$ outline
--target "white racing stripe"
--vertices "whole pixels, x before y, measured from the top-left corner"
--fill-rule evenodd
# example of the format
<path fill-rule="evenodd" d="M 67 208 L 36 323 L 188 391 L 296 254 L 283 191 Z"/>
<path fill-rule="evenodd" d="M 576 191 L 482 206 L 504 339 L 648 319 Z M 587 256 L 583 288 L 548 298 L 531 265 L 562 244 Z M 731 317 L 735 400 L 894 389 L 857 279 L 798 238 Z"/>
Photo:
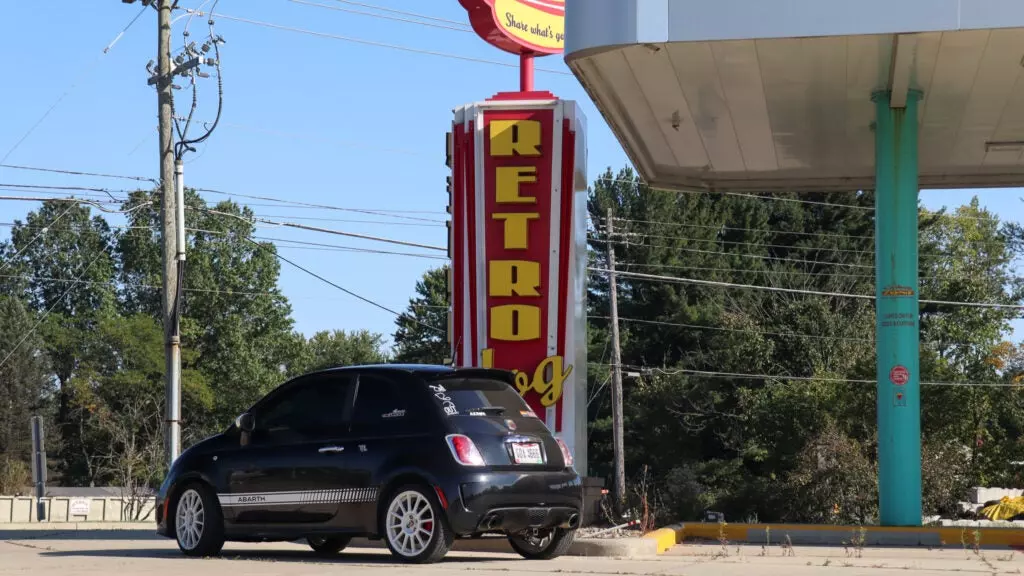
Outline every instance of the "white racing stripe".
<path fill-rule="evenodd" d="M 359 488 L 354 489 L 319 490 L 307 491 L 218 494 L 219 503 L 225 507 L 322 504 L 365 503 L 377 501 L 377 488 Z"/>

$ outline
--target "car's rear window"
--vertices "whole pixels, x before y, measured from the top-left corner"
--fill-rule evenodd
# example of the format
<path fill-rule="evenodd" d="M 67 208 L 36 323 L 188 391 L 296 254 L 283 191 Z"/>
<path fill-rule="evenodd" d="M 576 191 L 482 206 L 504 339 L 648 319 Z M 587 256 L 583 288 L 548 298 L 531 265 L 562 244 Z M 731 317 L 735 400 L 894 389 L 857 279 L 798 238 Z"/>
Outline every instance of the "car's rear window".
<path fill-rule="evenodd" d="M 428 383 L 435 400 L 447 415 L 471 414 L 491 408 L 504 408 L 505 417 L 532 416 L 532 411 L 519 394 L 508 384 L 499 380 L 483 378 L 441 378 Z"/>

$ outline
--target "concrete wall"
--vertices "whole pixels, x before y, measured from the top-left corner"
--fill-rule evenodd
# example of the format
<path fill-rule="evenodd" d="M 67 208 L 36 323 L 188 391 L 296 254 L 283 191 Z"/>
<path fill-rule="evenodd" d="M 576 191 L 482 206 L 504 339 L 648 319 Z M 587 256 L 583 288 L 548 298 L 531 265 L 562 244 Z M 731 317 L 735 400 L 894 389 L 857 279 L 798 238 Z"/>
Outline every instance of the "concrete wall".
<path fill-rule="evenodd" d="M 140 499 L 135 504 L 141 504 L 141 512 L 137 515 L 130 510 L 130 501 L 126 503 L 126 499 L 118 497 L 87 498 L 69 497 L 46 497 L 42 499 L 45 507 L 45 521 L 54 522 L 111 522 L 132 521 L 147 522 L 154 521 L 154 498 Z M 33 497 L 0 496 L 0 525 L 7 523 L 24 523 L 37 521 L 37 499 Z M 82 510 L 72 510 L 73 503 L 80 505 L 88 502 L 88 514 L 71 514 Z"/>

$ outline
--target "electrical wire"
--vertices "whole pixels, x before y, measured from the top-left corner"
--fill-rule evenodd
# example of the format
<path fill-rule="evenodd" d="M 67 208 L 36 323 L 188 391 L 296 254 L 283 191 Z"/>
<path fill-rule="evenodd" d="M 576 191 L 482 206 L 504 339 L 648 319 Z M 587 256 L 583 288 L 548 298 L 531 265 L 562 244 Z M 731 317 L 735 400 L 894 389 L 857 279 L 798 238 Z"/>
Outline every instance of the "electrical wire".
<path fill-rule="evenodd" d="M 459 26 L 468 27 L 469 25 L 464 22 L 415 13 L 372 4 L 364 3 L 351 0 L 334 0 L 337 2 L 385 12 L 408 16 L 421 19 L 451 24 Z"/>
<path fill-rule="evenodd" d="M 822 296 L 873 300 L 877 299 L 874 295 L 841 293 L 743 284 L 668 276 L 616 271 L 616 276 L 630 277 L 639 279 L 700 285 L 727 288 L 748 289 Z M 1024 310 L 1024 305 L 975 302 L 967 302 L 919 299 L 919 304 L 928 304 L 1015 310 Z M 608 269 L 588 267 L 588 271 L 606 274 L 610 273 Z"/>
<path fill-rule="evenodd" d="M 466 56 L 461 55 L 409 47 L 326 33 L 233 16 L 217 12 L 216 17 L 243 23 L 274 29 L 298 33 L 359 44 L 445 58 L 512 68 L 518 68 L 519 64 Z M 571 77 L 571 73 L 562 71 L 537 67 L 535 71 Z M 202 11 L 196 11 L 202 16 Z"/>
<path fill-rule="evenodd" d="M 876 266 L 864 264 L 822 261 L 814 260 L 778 257 L 737 252 L 714 251 L 692 248 L 671 246 L 660 244 L 644 244 L 632 243 L 622 240 L 612 240 L 609 242 L 620 245 L 650 248 L 659 248 L 676 251 L 721 256 L 733 256 L 791 263 L 796 264 L 804 264 L 828 266 L 843 266 L 873 270 Z M 606 243 L 610 240 L 604 239 L 600 240 Z"/>
<path fill-rule="evenodd" d="M 809 382 L 846 383 L 863 384 L 877 384 L 876 380 L 823 377 L 814 377 L 725 372 L 684 369 L 669 369 L 619 364 L 623 368 L 627 368 L 639 371 L 654 372 L 668 376 L 684 374 L 713 378 L 772 380 L 783 380 Z M 978 382 L 920 382 L 920 386 L 969 387 L 986 387 L 1024 389 L 1024 383 Z M 588 364 L 609 367 L 614 367 L 614 364 L 597 364 L 588 362 Z"/>
<path fill-rule="evenodd" d="M 141 10 L 124 26 L 111 42 L 108 43 L 97 57 L 71 84 L 43 114 L 0 159 L 0 165 L 6 162 L 9 158 L 29 137 L 50 115 L 57 107 L 77 86 L 82 79 L 91 74 L 102 59 L 136 22 L 146 10 L 146 6 L 143 6 Z"/>
<path fill-rule="evenodd" d="M 874 344 L 874 340 L 862 338 L 855 338 L 836 336 L 818 335 L 798 333 L 789 333 L 773 332 L 749 329 L 728 328 L 715 326 L 699 325 L 662 321 L 648 320 L 624 317 L 619 316 L 618 320 L 622 322 L 674 327 L 735 333 L 753 334 L 776 337 L 789 338 L 801 338 Z M 588 318 L 610 321 L 611 317 L 596 315 L 588 315 Z"/>
<path fill-rule="evenodd" d="M 51 312 L 71 291 L 76 286 L 72 284 L 53 303 L 41 316 L 37 322 L 32 326 L 0 362 L 1 369 L 11 357 L 28 339 L 45 320 Z M 88 271 L 97 260 L 106 253 L 105 249 L 98 253 L 80 273 L 83 274 Z"/>
<path fill-rule="evenodd" d="M 376 14 L 369 12 L 311 2 L 304 0 L 288 0 L 293 3 L 308 6 L 315 7 L 359 15 L 399 22 L 415 24 L 423 26 L 449 30 L 463 32 L 474 32 L 469 28 L 429 22 L 419 21 L 413 19 L 403 18 L 381 14 Z"/>
<path fill-rule="evenodd" d="M 154 183 L 158 183 L 157 179 L 139 176 L 134 176 L 92 172 L 79 171 L 63 169 L 49 168 L 31 166 L 4 164 L 0 164 L 0 167 L 13 169 L 70 175 L 97 177 L 116 179 L 122 179 Z"/>
<path fill-rule="evenodd" d="M 393 314 L 396 318 L 407 317 L 407 315 L 397 312 L 389 307 L 385 306 L 345 288 L 330 280 L 298 264 L 274 251 L 274 255 L 279 259 L 335 288 L 355 298 L 375 307 Z M 442 334 L 446 334 L 446 331 L 422 322 L 414 318 L 411 318 L 413 322 L 428 329 Z M 266 248 L 253 240 L 247 238 L 248 241 L 262 248 Z"/>
<path fill-rule="evenodd" d="M 256 218 L 250 219 L 238 215 L 211 209 L 201 209 L 202 211 L 223 216 L 235 218 L 251 224 L 261 223 L 276 226 L 283 226 L 306 230 L 332 234 L 386 243 L 433 250 L 447 252 L 447 248 L 405 241 L 367 235 L 311 226 L 284 221 L 277 221 L 261 218 Z M 186 207 L 188 210 L 192 207 Z"/>

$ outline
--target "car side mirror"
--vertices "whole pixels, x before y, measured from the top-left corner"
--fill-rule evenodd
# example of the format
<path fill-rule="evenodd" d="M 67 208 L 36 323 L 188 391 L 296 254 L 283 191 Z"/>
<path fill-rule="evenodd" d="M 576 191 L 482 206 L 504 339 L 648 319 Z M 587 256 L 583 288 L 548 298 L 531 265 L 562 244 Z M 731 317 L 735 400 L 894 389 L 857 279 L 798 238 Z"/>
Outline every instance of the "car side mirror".
<path fill-rule="evenodd" d="M 255 417 L 250 413 L 244 413 L 236 418 L 235 425 L 241 431 L 247 433 L 252 433 L 255 429 Z"/>

